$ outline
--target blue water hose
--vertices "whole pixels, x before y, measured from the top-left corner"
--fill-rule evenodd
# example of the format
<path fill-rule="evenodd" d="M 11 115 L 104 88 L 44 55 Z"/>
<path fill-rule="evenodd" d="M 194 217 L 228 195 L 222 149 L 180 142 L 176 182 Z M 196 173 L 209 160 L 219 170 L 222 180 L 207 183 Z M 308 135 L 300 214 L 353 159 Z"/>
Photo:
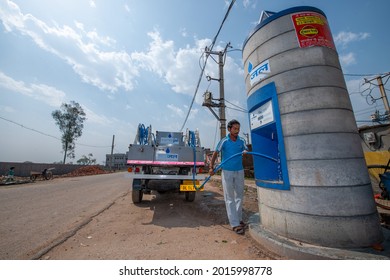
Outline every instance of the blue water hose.
<path fill-rule="evenodd" d="M 148 140 L 149 128 L 147 128 L 143 125 L 145 124 L 139 124 L 138 128 L 139 132 L 138 135 L 139 139 L 138 140 L 141 146 L 142 145 L 146 145 L 148 144 Z"/>
<path fill-rule="evenodd" d="M 196 181 L 195 177 L 196 173 L 196 140 L 195 133 L 193 131 L 189 131 L 189 134 L 188 145 L 193 148 L 194 162 L 194 166 L 192 174 L 193 174 L 193 183 L 196 190 Z"/>
<path fill-rule="evenodd" d="M 245 152 L 241 152 L 236 154 L 235 154 L 224 160 L 218 165 L 217 165 L 213 171 L 215 173 L 228 161 L 237 156 L 239 156 L 245 154 L 251 155 L 258 156 L 271 160 L 271 161 L 278 162 L 278 160 L 269 156 L 260 153 L 254 152 L 249 152 L 243 153 Z M 194 183 L 195 189 L 198 190 L 202 188 L 209 180 L 211 177 L 211 175 L 209 175 L 202 184 L 198 187 L 195 186 L 195 180 Z"/>

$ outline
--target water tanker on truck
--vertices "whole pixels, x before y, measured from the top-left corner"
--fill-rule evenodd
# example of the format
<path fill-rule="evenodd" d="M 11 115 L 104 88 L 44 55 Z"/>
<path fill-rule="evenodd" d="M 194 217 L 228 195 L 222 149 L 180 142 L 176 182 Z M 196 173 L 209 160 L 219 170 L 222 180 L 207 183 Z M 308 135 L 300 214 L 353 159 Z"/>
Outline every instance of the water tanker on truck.
<path fill-rule="evenodd" d="M 172 192 L 184 193 L 186 200 L 191 202 L 195 199 L 197 190 L 201 190 L 199 182 L 207 177 L 202 173 L 205 163 L 205 152 L 200 143 L 199 132 L 187 130 L 185 134 L 182 132 L 158 131 L 154 134 L 151 126 L 147 127 L 139 123 L 137 134 L 135 138 L 134 143 L 129 145 L 129 150 L 127 154 L 128 177 L 133 180 L 132 189 L 132 199 L 134 203 L 141 203 L 144 194 L 151 194 L 152 190 L 159 193 Z"/>

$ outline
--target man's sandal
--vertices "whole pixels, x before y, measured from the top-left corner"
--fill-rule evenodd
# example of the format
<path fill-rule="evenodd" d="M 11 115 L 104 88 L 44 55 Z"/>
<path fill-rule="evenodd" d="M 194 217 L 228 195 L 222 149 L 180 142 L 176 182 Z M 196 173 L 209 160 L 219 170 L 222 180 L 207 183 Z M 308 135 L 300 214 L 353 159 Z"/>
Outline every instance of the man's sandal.
<path fill-rule="evenodd" d="M 240 226 L 233 227 L 233 231 L 238 234 L 243 235 L 245 232 L 244 228 L 240 225 Z"/>
<path fill-rule="evenodd" d="M 249 228 L 248 227 L 248 225 L 242 221 L 241 220 L 240 225 L 241 227 L 245 229 Z"/>

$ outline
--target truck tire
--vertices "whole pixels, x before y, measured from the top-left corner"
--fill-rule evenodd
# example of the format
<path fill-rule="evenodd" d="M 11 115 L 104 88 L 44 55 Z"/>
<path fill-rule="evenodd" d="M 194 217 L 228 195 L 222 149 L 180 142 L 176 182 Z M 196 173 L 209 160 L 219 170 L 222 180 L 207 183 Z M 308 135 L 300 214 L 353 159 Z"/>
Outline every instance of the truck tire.
<path fill-rule="evenodd" d="M 186 192 L 185 193 L 185 197 L 186 201 L 191 202 L 193 202 L 195 200 L 196 192 L 194 191 L 188 191 Z"/>
<path fill-rule="evenodd" d="M 132 190 L 132 199 L 133 203 L 138 203 L 142 202 L 143 193 L 142 190 Z"/>

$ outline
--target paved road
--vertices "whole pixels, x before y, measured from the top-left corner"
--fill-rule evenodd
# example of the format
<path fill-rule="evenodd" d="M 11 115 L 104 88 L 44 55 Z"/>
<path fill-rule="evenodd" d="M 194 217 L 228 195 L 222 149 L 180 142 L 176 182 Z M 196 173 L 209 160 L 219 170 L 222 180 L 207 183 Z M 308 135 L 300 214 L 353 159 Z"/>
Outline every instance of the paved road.
<path fill-rule="evenodd" d="M 0 259 L 34 259 L 38 258 L 53 246 L 59 244 L 85 224 L 89 222 L 92 218 L 111 206 L 116 199 L 128 193 L 130 189 L 130 180 L 125 178 L 124 173 L 115 173 L 102 175 L 67 178 L 59 178 L 49 181 L 37 181 L 33 183 L 3 187 L 0 187 Z"/>

